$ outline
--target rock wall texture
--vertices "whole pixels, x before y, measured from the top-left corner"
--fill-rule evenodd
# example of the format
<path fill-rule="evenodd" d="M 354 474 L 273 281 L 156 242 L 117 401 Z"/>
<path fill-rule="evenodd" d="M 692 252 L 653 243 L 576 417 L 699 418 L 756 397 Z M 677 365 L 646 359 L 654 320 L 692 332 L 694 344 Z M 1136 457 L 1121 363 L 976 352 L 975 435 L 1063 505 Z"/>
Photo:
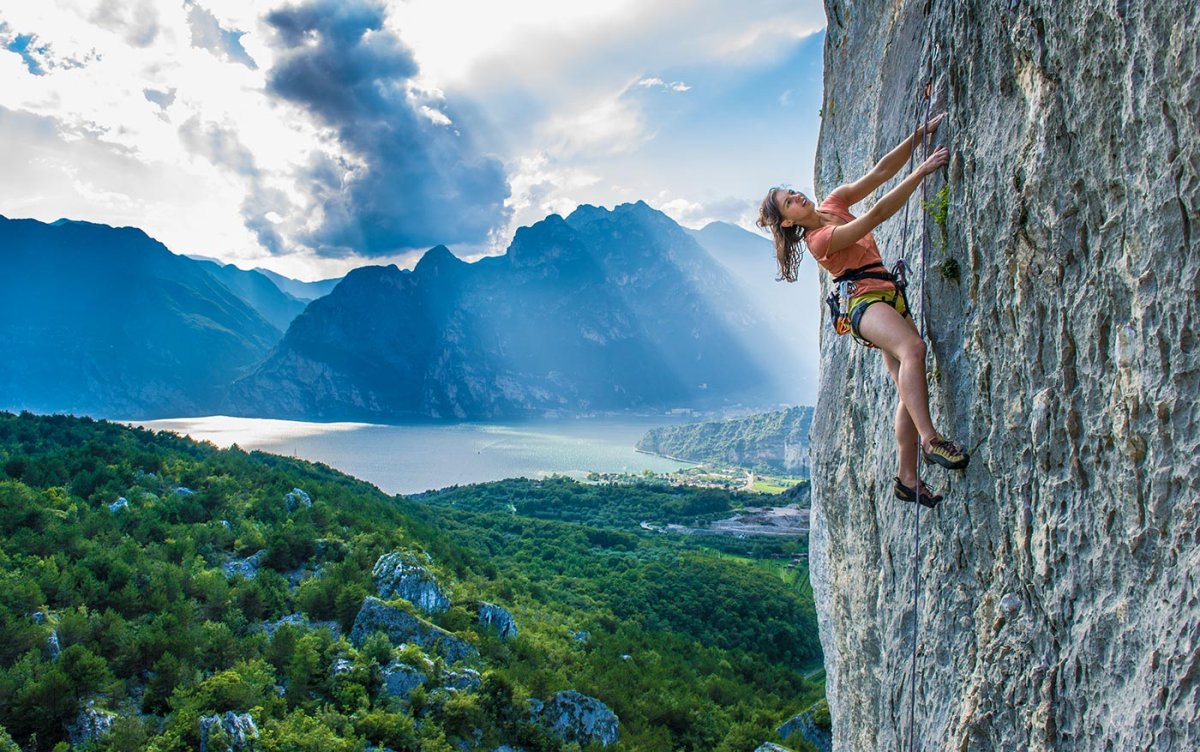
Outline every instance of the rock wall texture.
<path fill-rule="evenodd" d="M 926 51 L 933 61 L 935 109 L 949 112 L 939 138 L 951 148 L 952 162 L 930 191 L 949 185 L 945 230 L 925 218 L 931 237 L 923 302 L 927 315 L 933 417 L 943 432 L 977 450 L 966 474 L 924 471 L 948 497 L 934 512 L 922 512 L 915 706 L 916 748 L 966 750 L 1179 750 L 1200 748 L 1200 366 L 1195 329 L 1200 298 L 1200 113 L 1200 4 L 1101 0 L 910 1 L 827 0 L 824 109 L 816 173 L 819 196 L 864 172 L 912 127 Z M 837 750 L 908 750 L 915 509 L 890 497 L 896 457 L 892 425 L 895 392 L 878 355 L 833 334 L 822 332 L 822 384 L 811 438 L 814 452 L 812 562 Z M 875 233 L 886 258 L 895 258 L 902 243 L 899 215 Z M 946 257 L 960 264 L 957 282 L 938 271 Z"/>

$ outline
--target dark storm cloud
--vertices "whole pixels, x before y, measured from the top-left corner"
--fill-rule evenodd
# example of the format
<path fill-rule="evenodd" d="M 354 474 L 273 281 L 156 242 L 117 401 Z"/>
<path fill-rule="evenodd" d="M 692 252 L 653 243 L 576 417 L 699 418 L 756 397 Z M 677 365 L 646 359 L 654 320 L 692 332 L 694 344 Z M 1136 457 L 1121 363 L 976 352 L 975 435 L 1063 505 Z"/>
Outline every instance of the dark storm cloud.
<path fill-rule="evenodd" d="M 187 18 L 193 46 L 206 50 L 227 61 L 241 63 L 252 69 L 257 69 L 257 65 L 241 44 L 241 38 L 245 32 L 224 28 L 212 13 L 194 2 L 184 2 L 188 10 Z"/>
<path fill-rule="evenodd" d="M 453 123 L 454 115 L 439 101 L 423 101 L 409 86 L 419 69 L 410 50 L 384 24 L 384 6 L 365 0 L 318 0 L 273 11 L 266 19 L 275 30 L 280 55 L 268 78 L 269 92 L 308 109 L 321 125 L 333 129 L 342 148 L 361 164 L 337 165 L 326 159 L 315 160 L 306 177 L 324 212 L 322 225 L 305 240 L 323 255 L 340 255 L 353 251 L 366 255 L 387 255 L 403 249 L 443 243 L 483 241 L 492 228 L 505 223 L 509 212 L 502 204 L 510 193 L 502 165 L 496 159 L 480 155 L 466 133 Z"/>

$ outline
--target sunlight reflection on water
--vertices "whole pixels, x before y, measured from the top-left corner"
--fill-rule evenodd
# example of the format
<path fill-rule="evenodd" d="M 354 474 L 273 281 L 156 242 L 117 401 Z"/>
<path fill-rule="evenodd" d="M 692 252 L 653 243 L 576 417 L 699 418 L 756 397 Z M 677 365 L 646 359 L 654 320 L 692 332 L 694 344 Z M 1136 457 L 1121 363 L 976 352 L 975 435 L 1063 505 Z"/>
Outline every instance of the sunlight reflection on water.
<path fill-rule="evenodd" d="M 412 493 L 454 485 L 519 477 L 540 478 L 555 474 L 583 477 L 589 471 L 614 472 L 671 471 L 688 464 L 637 452 L 633 446 L 649 428 L 679 421 L 671 418 L 565 420 L 501 424 L 460 423 L 448 424 L 382 425 L 359 423 L 314 423 L 294 421 L 210 416 L 206 417 L 130 422 L 155 430 L 169 430 L 224 447 L 236 444 L 244 449 L 266 451 L 324 463 L 373 484 L 388 493 Z"/>

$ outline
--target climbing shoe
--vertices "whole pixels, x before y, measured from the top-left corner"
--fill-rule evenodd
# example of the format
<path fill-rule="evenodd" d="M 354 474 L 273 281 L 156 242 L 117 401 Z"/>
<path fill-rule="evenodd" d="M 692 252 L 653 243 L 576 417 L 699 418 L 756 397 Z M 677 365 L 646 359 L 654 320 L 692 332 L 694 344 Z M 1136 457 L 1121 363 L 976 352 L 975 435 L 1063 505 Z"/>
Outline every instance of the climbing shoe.
<path fill-rule="evenodd" d="M 955 444 L 937 434 L 931 441 L 930 449 L 922 449 L 922 455 L 926 461 L 938 464 L 948 469 L 962 469 L 967 467 L 970 458 L 968 454 Z"/>
<path fill-rule="evenodd" d="M 894 480 L 894 495 L 899 500 L 912 503 L 917 501 L 917 489 L 911 488 L 903 484 L 900 478 L 896 477 Z M 922 481 L 917 480 L 920 487 L 921 497 L 920 502 L 922 506 L 929 508 L 934 508 L 944 497 L 939 494 L 934 494 Z"/>

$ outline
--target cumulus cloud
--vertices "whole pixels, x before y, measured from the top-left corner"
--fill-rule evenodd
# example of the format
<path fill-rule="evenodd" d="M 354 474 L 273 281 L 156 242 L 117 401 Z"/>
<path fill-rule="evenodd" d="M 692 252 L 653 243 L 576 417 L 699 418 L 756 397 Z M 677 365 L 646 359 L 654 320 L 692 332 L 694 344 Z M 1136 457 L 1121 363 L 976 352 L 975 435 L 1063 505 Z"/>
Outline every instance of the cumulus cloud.
<path fill-rule="evenodd" d="M 366 0 L 319 0 L 272 11 L 265 20 L 275 31 L 277 58 L 266 79 L 271 94 L 301 107 L 335 136 L 334 153 L 315 155 L 305 174 L 317 210 L 301 241 L 328 257 L 356 252 L 369 256 L 385 256 L 401 250 L 440 243 L 477 242 L 486 239 L 490 230 L 506 221 L 509 189 L 501 162 L 480 154 L 467 134 L 457 127 L 447 104 L 417 85 L 418 67 L 409 48 L 385 24 L 385 6 Z"/>
<path fill-rule="evenodd" d="M 176 95 L 176 89 L 172 87 L 165 90 L 144 89 L 143 93 L 146 99 L 164 110 L 169 107 L 175 101 Z"/>
<path fill-rule="evenodd" d="M 210 11 L 190 0 L 184 3 L 187 10 L 187 20 L 193 45 L 211 52 L 219 58 L 231 62 L 238 62 L 253 70 L 258 66 L 242 45 L 241 38 L 246 32 L 224 28 Z"/>
<path fill-rule="evenodd" d="M 29 73 L 35 76 L 43 76 L 52 71 L 79 68 L 98 56 L 93 51 L 83 58 L 57 54 L 53 45 L 44 40 L 39 33 L 16 33 L 8 23 L 0 20 L 0 46 L 9 51 L 18 54 Z"/>
<path fill-rule="evenodd" d="M 557 213 L 566 216 L 582 202 L 576 196 L 585 195 L 602 180 L 596 172 L 567 163 L 543 151 L 530 155 L 520 157 L 507 165 L 511 180 L 512 193 L 506 203 L 511 215 L 508 225 L 497 227 L 486 246 L 477 254 L 469 250 L 463 255 L 469 258 L 476 255 L 503 253 L 518 227 L 535 223 L 550 214 Z"/>
<path fill-rule="evenodd" d="M 149 0 L 139 0 L 131 3 L 126 0 L 102 0 L 90 17 L 93 23 L 121 35 L 127 43 L 135 47 L 147 47 L 154 43 L 160 31 L 158 13 L 153 3 Z"/>
<path fill-rule="evenodd" d="M 692 87 L 681 81 L 671 82 L 669 83 L 658 77 L 641 78 L 636 85 L 645 88 L 660 88 L 680 93 L 689 91 Z"/>
<path fill-rule="evenodd" d="M 284 236 L 294 225 L 284 217 L 293 216 L 301 209 L 294 205 L 285 191 L 272 184 L 271 177 L 259 168 L 253 153 L 240 139 L 236 130 L 231 124 L 201 121 L 200 116 L 193 116 L 179 128 L 180 140 L 193 153 L 212 163 L 233 171 L 244 179 L 245 193 L 241 208 L 246 227 L 253 233 L 260 244 L 272 254 L 282 254 L 292 250 Z"/>
<path fill-rule="evenodd" d="M 745 198 L 729 197 L 708 201 L 697 201 L 684 198 L 668 198 L 665 193 L 660 195 L 657 207 L 681 225 L 695 229 L 700 229 L 712 222 L 721 221 L 751 229 L 757 214 L 757 205 L 753 200 Z"/>
<path fill-rule="evenodd" d="M 232 127 L 214 122 L 203 122 L 196 114 L 183 123 L 179 130 L 181 140 L 192 152 L 204 157 L 210 162 L 228 167 L 247 177 L 256 177 L 259 173 L 252 153 L 240 140 Z"/>
<path fill-rule="evenodd" d="M 666 199 L 665 195 L 660 195 L 658 208 L 684 227 L 699 229 L 711 222 L 726 222 L 751 228 L 756 214 L 754 201 L 745 198 L 729 197 L 706 201 L 699 201 L 682 198 Z"/>
<path fill-rule="evenodd" d="M 0 131 L 7 151 L 3 178 L 0 182 L 0 213 L 10 217 L 30 217 L 49 222 L 62 217 L 106 223 L 115 226 L 132 225 L 140 228 L 178 252 L 207 251 L 210 256 L 249 245 L 251 238 L 239 222 L 223 222 L 224 217 L 237 217 L 241 191 L 212 170 L 199 169 L 186 161 L 148 162 L 127 148 L 94 138 L 82 127 L 48 116 L 18 111 L 0 106 Z"/>

